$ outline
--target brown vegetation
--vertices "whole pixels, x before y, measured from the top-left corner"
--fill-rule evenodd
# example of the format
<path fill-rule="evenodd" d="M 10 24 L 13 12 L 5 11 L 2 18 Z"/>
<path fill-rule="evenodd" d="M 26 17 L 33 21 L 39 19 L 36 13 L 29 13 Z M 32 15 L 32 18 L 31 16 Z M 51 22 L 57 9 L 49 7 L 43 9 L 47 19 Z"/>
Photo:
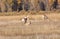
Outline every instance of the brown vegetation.
<path fill-rule="evenodd" d="M 13 36 L 14 35 L 15 36 L 15 35 L 30 35 L 30 34 L 36 34 L 37 33 L 37 34 L 51 34 L 51 33 L 56 33 L 56 34 L 59 34 L 59 26 L 60 24 L 59 23 L 60 23 L 59 19 L 60 20 L 60 17 L 59 16 L 60 16 L 60 13 L 57 14 L 57 13 L 50 13 L 50 14 L 45 14 L 48 17 L 48 20 L 44 20 L 44 18 L 42 17 L 44 14 L 40 14 L 40 15 L 28 15 L 30 19 L 31 20 L 35 21 L 36 20 L 36 22 L 32 22 L 32 24 L 27 26 L 26 25 L 22 24 L 22 22 L 20 22 L 21 20 L 19 20 L 26 16 L 26 15 L 20 15 L 20 16 L 0 16 L 0 22 L 4 22 L 2 24 L 0 23 L 0 27 L 2 28 L 0 29 L 0 35 L 8 35 L 8 36 Z M 2 25 L 2 24 L 4 24 Z M 51 29 L 53 29 L 51 30 Z M 6 23 L 6 24 L 5 23 Z M 38 27 L 37 27 L 38 26 Z"/>

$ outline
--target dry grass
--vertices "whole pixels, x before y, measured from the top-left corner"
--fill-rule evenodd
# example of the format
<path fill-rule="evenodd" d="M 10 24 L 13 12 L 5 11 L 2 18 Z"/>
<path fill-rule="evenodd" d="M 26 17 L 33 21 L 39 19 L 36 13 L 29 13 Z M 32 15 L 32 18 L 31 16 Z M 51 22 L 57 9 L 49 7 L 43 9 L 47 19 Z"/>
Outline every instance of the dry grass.
<path fill-rule="evenodd" d="M 48 18 L 48 20 L 46 20 L 44 21 L 44 18 L 42 17 L 43 16 L 43 14 L 40 15 L 28 15 L 29 16 L 30 20 L 40 20 L 36 22 L 32 22 L 32 24 L 27 26 L 23 24 L 22 22 L 19 21 L 25 16 L 27 15 L 20 15 L 20 16 L 0 16 L 0 22 L 2 22 L 2 24 L 0 23 L 0 34 L 2 34 L 2 35 L 20 35 L 21 34 L 21 35 L 24 35 L 25 34 L 26 35 L 27 34 L 43 33 L 43 34 L 49 34 L 49 33 L 60 33 L 59 31 L 59 28 L 58 27 L 60 25 L 59 23 L 60 23 L 59 19 L 60 20 L 60 14 L 58 14 L 56 13 L 54 14 L 54 13 L 51 13 L 51 14 L 46 14 Z M 14 21 L 14 20 L 16 20 Z M 48 21 L 49 20 L 49 21 Z M 4 23 L 5 23 L 5 24 Z M 2 25 L 3 24 L 3 25 Z M 38 26 L 38 27 L 37 26 Z"/>
<path fill-rule="evenodd" d="M 52 38 L 52 39 L 60 39 L 59 35 L 60 35 L 60 13 L 57 13 L 56 12 L 54 13 L 53 12 L 48 14 L 45 14 L 45 15 L 47 15 L 48 18 L 48 20 L 44 20 L 44 18 L 42 17 L 44 15 L 44 13 L 43 14 L 40 14 L 39 15 L 38 14 L 36 15 L 34 14 L 34 15 L 28 15 L 30 19 L 30 20 L 34 20 L 34 22 L 32 21 L 32 24 L 28 25 L 23 24 L 22 22 L 19 21 L 24 17 L 27 16 L 27 14 L 21 15 L 21 14 L 17 16 L 17 15 L 14 15 L 14 16 L 10 15 L 9 16 L 8 15 L 6 17 L 5 12 L 4 15 L 0 15 L 0 35 L 1 37 L 0 37 L 2 39 L 6 38 L 6 39 L 21 39 L 22 38 L 22 39 L 28 39 L 29 36 L 29 39 L 31 38 L 31 39 L 36 39 L 37 38 L 37 36 L 41 39 L 42 38 L 42 39 L 45 39 L 46 38 L 46 39 L 51 39 Z M 39 20 L 35 22 L 35 20 Z M 2 37 L 2 36 L 6 36 L 6 37 Z M 15 14 L 18 14 L 15 12 Z M 12 13 L 10 12 L 10 14 Z M 1 12 L 0 14 L 2 14 Z M 36 36 L 36 35 L 38 35 Z M 56 36 L 56 35 L 58 35 Z M 14 12 L 13 13 L 14 13 Z M 8 37 L 9 36 L 9 37 Z"/>
<path fill-rule="evenodd" d="M 26 15 L 38 15 L 45 14 L 56 13 L 60 13 L 59 11 L 26 11 L 28 12 L 21 10 L 23 11 L 17 12 L 3 12 L 1 13 L 0 11 L 0 16 L 15 16 Z"/>

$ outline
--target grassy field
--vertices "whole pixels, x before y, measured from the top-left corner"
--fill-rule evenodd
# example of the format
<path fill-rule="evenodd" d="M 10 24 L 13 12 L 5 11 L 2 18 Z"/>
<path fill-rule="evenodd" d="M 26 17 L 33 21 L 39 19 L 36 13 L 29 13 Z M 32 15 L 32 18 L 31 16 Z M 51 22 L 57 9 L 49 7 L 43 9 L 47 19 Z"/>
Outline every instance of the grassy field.
<path fill-rule="evenodd" d="M 56 13 L 60 13 L 60 11 L 27 11 L 27 12 L 23 10 L 19 12 L 0 12 L 0 16 L 15 16 L 19 15 L 17 16 L 24 15 L 36 15 L 47 14 Z"/>
<path fill-rule="evenodd" d="M 60 39 L 60 13 L 58 12 L 59 13 L 55 12 L 56 13 L 53 12 L 45 13 L 41 11 L 43 13 L 35 14 L 34 15 L 29 13 L 30 14 L 26 14 L 26 13 L 22 15 L 20 11 L 19 13 L 15 12 L 5 13 L 4 14 L 2 13 L 0 13 L 0 39 Z M 21 22 L 21 19 L 25 17 L 25 16 L 29 16 L 30 21 L 31 19 L 31 24 L 30 25 L 26 25 L 22 23 L 24 22 Z M 47 19 L 44 20 L 44 17 L 43 19 L 44 14 L 49 18 Z M 15 14 L 13 15 L 10 14 Z M 38 13 L 38 12 L 37 11 L 37 13 Z M 6 16 L 6 14 L 7 14 L 7 15 Z M 8 16 L 8 14 L 9 14 L 9 15 Z"/>

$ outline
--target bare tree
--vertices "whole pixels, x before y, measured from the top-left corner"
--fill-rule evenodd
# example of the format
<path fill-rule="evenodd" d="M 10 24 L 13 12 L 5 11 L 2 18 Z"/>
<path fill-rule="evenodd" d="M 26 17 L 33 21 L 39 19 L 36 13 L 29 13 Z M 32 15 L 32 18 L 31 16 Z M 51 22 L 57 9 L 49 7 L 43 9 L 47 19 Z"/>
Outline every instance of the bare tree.
<path fill-rule="evenodd" d="M 5 12 L 5 5 L 4 0 L 0 0 L 0 4 L 1 12 Z"/>
<path fill-rule="evenodd" d="M 18 7 L 18 1 L 17 0 L 13 0 L 12 3 L 13 3 L 12 6 L 12 11 L 17 11 Z"/>
<path fill-rule="evenodd" d="M 5 3 L 6 12 L 11 12 L 12 11 L 12 7 L 11 6 L 8 2 L 8 0 L 6 0 Z"/>
<path fill-rule="evenodd" d="M 25 0 L 24 5 L 24 10 L 27 11 L 30 9 L 30 4 L 29 0 Z"/>

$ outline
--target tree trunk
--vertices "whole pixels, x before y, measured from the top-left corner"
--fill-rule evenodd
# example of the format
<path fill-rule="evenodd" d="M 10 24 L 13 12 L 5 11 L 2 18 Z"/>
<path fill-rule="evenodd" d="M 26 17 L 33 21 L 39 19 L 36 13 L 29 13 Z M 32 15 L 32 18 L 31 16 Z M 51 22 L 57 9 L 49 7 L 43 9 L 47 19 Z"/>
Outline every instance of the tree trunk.
<path fill-rule="evenodd" d="M 5 12 L 5 5 L 4 0 L 0 0 L 0 4 L 1 12 Z"/>

